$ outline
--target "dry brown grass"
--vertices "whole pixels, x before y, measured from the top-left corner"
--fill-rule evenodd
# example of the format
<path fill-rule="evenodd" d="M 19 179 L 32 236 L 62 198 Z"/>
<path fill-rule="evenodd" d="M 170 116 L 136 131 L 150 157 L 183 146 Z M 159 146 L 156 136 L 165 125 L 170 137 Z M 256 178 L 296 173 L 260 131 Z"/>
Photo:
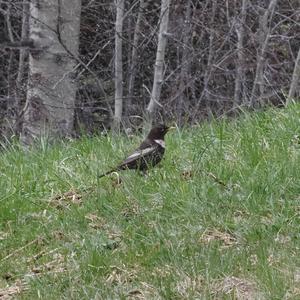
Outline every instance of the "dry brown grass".
<path fill-rule="evenodd" d="M 263 295 L 259 291 L 257 287 L 256 283 L 253 282 L 244 278 L 240 278 L 231 276 L 225 278 L 214 283 L 212 287 L 212 294 L 218 297 L 222 297 L 226 295 L 229 295 L 233 297 L 233 299 L 240 300 L 260 300 L 264 299 Z M 217 298 L 220 299 L 222 298 Z"/>
<path fill-rule="evenodd" d="M 3 300 L 8 300 L 13 299 L 20 294 L 25 291 L 28 290 L 28 283 L 24 280 L 18 280 L 9 286 L 0 289 L 0 299 Z"/>
<path fill-rule="evenodd" d="M 58 209 L 64 209 L 69 208 L 71 204 L 80 205 L 82 204 L 82 196 L 80 192 L 73 188 L 68 191 L 64 193 L 56 195 L 49 200 L 49 204 L 54 207 Z"/>
<path fill-rule="evenodd" d="M 216 229 L 208 229 L 204 231 L 200 238 L 200 242 L 206 244 L 210 243 L 214 241 L 221 241 L 223 245 L 223 247 L 230 247 L 235 245 L 238 243 L 236 237 L 229 233 L 220 231 Z"/>

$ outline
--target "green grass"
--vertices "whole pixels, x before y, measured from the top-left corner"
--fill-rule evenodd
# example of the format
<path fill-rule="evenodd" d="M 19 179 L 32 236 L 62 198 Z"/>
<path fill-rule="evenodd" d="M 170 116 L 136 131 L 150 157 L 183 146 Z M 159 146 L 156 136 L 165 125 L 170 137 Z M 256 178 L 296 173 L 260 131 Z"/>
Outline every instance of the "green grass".
<path fill-rule="evenodd" d="M 300 105 L 292 105 L 285 109 L 271 109 L 265 112 L 242 115 L 239 119 L 218 121 L 176 131 L 167 135 L 167 152 L 160 168 L 152 169 L 145 178 L 133 171 L 120 172 L 121 184 L 116 183 L 116 175 L 97 180 L 96 175 L 106 171 L 118 162 L 139 143 L 141 136 L 130 139 L 123 137 L 87 137 L 50 146 L 43 140 L 34 150 L 26 151 L 17 145 L 8 145 L 0 154 L 0 296 L 17 285 L 24 288 L 15 296 L 19 299 L 261 299 L 300 299 Z M 225 187 L 216 181 L 213 176 L 225 183 Z"/>

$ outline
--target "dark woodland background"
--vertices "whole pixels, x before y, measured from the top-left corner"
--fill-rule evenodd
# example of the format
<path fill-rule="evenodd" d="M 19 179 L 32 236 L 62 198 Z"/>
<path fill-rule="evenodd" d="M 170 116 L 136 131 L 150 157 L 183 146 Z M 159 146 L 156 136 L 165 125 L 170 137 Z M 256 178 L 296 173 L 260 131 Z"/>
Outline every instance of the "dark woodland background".
<path fill-rule="evenodd" d="M 284 105 L 289 96 L 295 99 L 300 96 L 297 86 L 298 77 L 293 75 L 297 66 L 297 58 L 300 46 L 300 9 L 298 0 L 283 0 L 279 1 L 257 0 L 247 1 L 243 0 L 171 0 L 170 5 L 166 52 L 164 63 L 164 78 L 157 115 L 157 119 L 173 120 L 180 125 L 199 122 L 204 119 L 226 114 L 234 115 L 245 109 L 258 109 L 267 105 Z M 82 0 L 79 45 L 79 58 L 89 67 L 89 71 L 79 64 L 73 75 L 77 88 L 74 110 L 73 134 L 83 132 L 96 133 L 105 128 L 111 128 L 114 108 L 114 76 L 116 4 L 112 1 L 96 0 Z M 152 87 L 160 21 L 161 1 L 153 1 L 125 0 L 122 40 L 123 100 L 122 128 L 135 127 L 140 126 L 150 98 L 149 91 Z M 26 98 L 28 83 L 28 58 L 32 53 L 32 48 L 26 32 L 21 33 L 24 25 L 24 3 L 29 1 L 0 1 L 0 126 L 3 137 L 18 136 L 22 133 L 23 118 L 26 108 Z M 102 82 L 103 91 L 96 82 L 95 76 Z M 23 55 L 23 63 L 20 67 L 20 56 Z M 133 41 L 136 33 L 138 40 Z"/>

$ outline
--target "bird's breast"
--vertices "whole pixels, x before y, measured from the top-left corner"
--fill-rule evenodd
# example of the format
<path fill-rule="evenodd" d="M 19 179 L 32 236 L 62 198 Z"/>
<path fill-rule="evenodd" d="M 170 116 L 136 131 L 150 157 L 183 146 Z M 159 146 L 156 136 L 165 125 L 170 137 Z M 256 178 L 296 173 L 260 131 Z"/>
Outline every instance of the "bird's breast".
<path fill-rule="evenodd" d="M 159 145 L 163 148 L 165 149 L 165 141 L 161 139 L 155 139 L 154 142 Z"/>

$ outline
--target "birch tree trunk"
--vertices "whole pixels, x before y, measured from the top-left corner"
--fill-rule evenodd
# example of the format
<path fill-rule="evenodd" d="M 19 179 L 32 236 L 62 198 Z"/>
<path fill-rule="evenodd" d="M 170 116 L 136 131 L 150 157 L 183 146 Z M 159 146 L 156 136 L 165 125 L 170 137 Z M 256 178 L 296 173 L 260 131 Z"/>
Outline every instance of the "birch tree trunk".
<path fill-rule="evenodd" d="M 289 100 L 296 96 L 298 90 L 298 96 L 300 95 L 298 87 L 299 87 L 300 73 L 300 49 L 299 49 L 297 57 L 295 63 L 292 79 L 289 91 L 288 98 L 289 98 L 288 101 L 289 103 Z"/>
<path fill-rule="evenodd" d="M 16 84 L 17 86 L 17 93 L 19 93 L 23 90 L 22 86 L 22 82 L 24 77 L 25 69 L 25 61 L 28 55 L 28 49 L 23 47 L 20 51 L 19 58 L 19 62 L 17 80 Z M 28 0 L 23 0 L 22 24 L 21 37 L 21 41 L 23 41 L 28 40 L 29 34 L 29 23 L 30 9 L 29 11 L 30 6 Z"/>
<path fill-rule="evenodd" d="M 160 24 L 158 39 L 158 44 L 157 48 L 155 65 L 154 72 L 153 88 L 152 89 L 151 98 L 146 110 L 151 121 L 153 117 L 154 112 L 157 106 L 160 105 L 159 102 L 162 84 L 163 84 L 163 78 L 164 62 L 165 52 L 167 41 L 167 34 L 169 18 L 169 8 L 170 0 L 161 0 Z"/>
<path fill-rule="evenodd" d="M 270 0 L 269 5 L 262 17 L 260 21 L 259 32 L 259 48 L 257 57 L 257 61 L 255 77 L 251 94 L 251 104 L 254 108 L 260 105 L 260 101 L 259 97 L 263 95 L 264 91 L 264 77 L 265 59 L 265 55 L 267 48 L 270 36 L 270 27 L 268 24 L 272 18 L 275 8 L 277 4 L 278 0 Z"/>
<path fill-rule="evenodd" d="M 14 54 L 13 50 L 10 49 L 9 52 L 8 68 L 7 87 L 7 108 L 9 119 L 11 118 L 12 119 L 12 123 L 14 123 L 15 118 L 17 109 L 16 104 L 16 97 L 14 97 L 13 88 L 14 90 L 13 83 L 13 78 L 12 73 L 13 75 L 12 69 Z M 14 38 L 11 19 L 11 2 L 7 2 L 7 7 L 5 19 L 7 30 L 9 41 L 14 44 Z M 11 128 L 11 124 L 9 124 L 10 126 Z"/>
<path fill-rule="evenodd" d="M 114 130 L 119 130 L 122 119 L 123 101 L 123 81 L 122 58 L 122 37 L 123 27 L 124 5 L 124 0 L 116 0 L 116 8 L 115 43 L 115 105 L 114 122 L 113 126 Z"/>
<path fill-rule="evenodd" d="M 14 128 L 14 132 L 19 134 L 21 131 L 21 118 L 20 114 L 21 104 L 21 100 L 26 97 L 25 84 L 25 80 L 26 72 L 28 67 L 26 62 L 27 62 L 29 52 L 27 48 L 21 48 L 19 54 L 19 59 L 18 72 L 16 82 L 16 91 L 15 95 L 16 99 L 16 108 L 18 112 L 18 116 L 15 121 Z M 21 41 L 29 41 L 29 28 L 30 6 L 28 0 L 23 0 L 22 24 L 21 37 Z"/>
<path fill-rule="evenodd" d="M 30 144 L 34 139 L 43 135 L 46 133 L 50 136 L 67 136 L 71 134 L 73 129 L 73 124 L 76 89 L 76 84 L 74 81 L 72 72 L 76 63 L 75 58 L 78 54 L 81 4 L 81 0 L 32 0 L 30 4 L 30 37 L 34 42 L 34 49 L 30 49 L 28 86 L 26 103 L 24 109 L 24 120 L 21 140 L 26 144 Z"/>

